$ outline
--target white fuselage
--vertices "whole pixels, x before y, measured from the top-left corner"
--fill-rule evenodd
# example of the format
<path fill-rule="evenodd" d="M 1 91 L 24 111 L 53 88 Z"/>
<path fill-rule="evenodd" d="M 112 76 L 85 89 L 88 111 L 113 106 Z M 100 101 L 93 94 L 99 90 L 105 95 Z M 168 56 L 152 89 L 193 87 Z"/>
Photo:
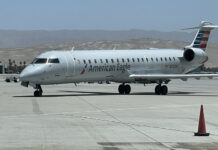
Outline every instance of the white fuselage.
<path fill-rule="evenodd" d="M 211 30 L 218 27 L 207 21 L 202 21 L 198 27 L 188 28 L 189 29 L 199 29 L 191 45 L 185 46 L 183 50 L 173 49 L 152 49 L 142 50 L 138 49 L 130 50 L 101 50 L 59 51 L 51 51 L 43 53 L 34 59 L 20 74 L 21 85 L 28 87 L 29 84 L 36 89 L 33 96 L 42 96 L 43 91 L 40 85 L 51 84 L 87 82 L 110 81 L 121 83 L 118 88 L 118 92 L 121 94 L 130 94 L 131 90 L 130 85 L 125 83 L 142 83 L 146 84 L 155 83 L 159 84 L 155 88 L 155 94 L 160 95 L 160 94 L 165 95 L 169 92 L 167 86 L 161 84 L 168 84 L 171 79 L 180 79 L 186 82 L 188 78 L 193 78 L 200 79 L 201 77 L 205 77 L 209 78 L 218 77 L 218 74 L 211 74 L 191 73 L 192 71 L 202 65 L 209 59 L 205 52 Z"/>
<path fill-rule="evenodd" d="M 200 66 L 207 60 L 207 55 L 203 50 L 199 49 L 195 49 L 196 53 L 197 52 L 193 60 L 189 62 L 183 58 L 184 50 L 170 49 L 151 49 L 147 50 L 101 50 L 59 51 L 51 51 L 41 54 L 36 58 L 44 58 L 48 59 L 47 62 L 38 64 L 29 64 L 23 71 L 20 76 L 22 81 L 27 81 L 31 83 L 43 85 L 44 84 L 52 84 L 85 82 L 108 81 L 120 82 L 121 83 L 135 82 L 132 78 L 128 78 L 130 74 L 176 74 L 187 73 Z M 49 63 L 49 58 L 58 58 L 60 63 Z"/>

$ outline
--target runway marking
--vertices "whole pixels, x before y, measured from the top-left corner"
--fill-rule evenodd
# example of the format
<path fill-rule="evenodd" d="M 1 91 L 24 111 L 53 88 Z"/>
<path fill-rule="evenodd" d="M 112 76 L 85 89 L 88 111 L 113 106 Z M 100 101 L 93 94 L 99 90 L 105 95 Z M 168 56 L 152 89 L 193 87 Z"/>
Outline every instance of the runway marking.
<path fill-rule="evenodd" d="M 63 116 L 73 118 L 71 117 L 77 118 L 81 118 L 85 119 L 101 121 L 105 122 L 109 122 L 122 124 L 126 124 L 139 127 L 144 127 L 160 129 L 167 130 L 175 131 L 180 132 L 194 133 L 195 131 L 182 130 L 170 128 L 161 127 L 148 125 L 144 124 L 140 124 L 125 122 L 110 120 L 106 119 L 102 119 L 93 117 L 85 116 L 75 115 L 72 113 L 49 113 L 45 114 L 40 114 L 24 115 L 8 116 L 1 116 L 3 119 L 3 117 L 6 118 L 12 118 L 25 117 L 29 117 L 33 118 L 31 117 L 47 116 L 55 116 L 55 115 L 59 116 Z M 210 135 L 218 136 L 217 134 L 210 133 L 212 134 Z"/>
<path fill-rule="evenodd" d="M 117 121 L 107 120 L 96 118 L 95 118 L 84 116 L 80 116 L 80 117 L 88 119 L 93 119 L 98 121 L 101 120 L 99 121 L 104 121 L 116 123 L 122 124 L 128 127 L 133 130 L 134 130 L 140 134 L 153 141 L 158 143 L 163 146 L 167 148 L 171 148 L 170 149 L 172 148 L 168 145 L 166 145 L 166 144 L 159 141 L 151 136 L 140 130 L 134 127 L 129 123 L 126 123 L 116 117 L 108 112 L 93 104 L 87 101 L 83 98 L 82 97 L 78 97 L 78 99 L 82 100 L 84 102 L 94 108 L 97 109 L 108 116 L 114 119 L 115 120 Z"/>
<path fill-rule="evenodd" d="M 133 127 L 131 126 L 142 127 L 153 128 L 165 130 L 180 132 L 193 133 L 196 131 L 181 130 L 177 129 L 169 128 L 162 127 L 149 125 L 145 124 L 140 124 L 134 123 L 124 122 L 118 119 L 109 113 L 110 111 L 114 112 L 115 111 L 120 111 L 140 109 L 149 109 L 168 108 L 177 108 L 199 106 L 199 104 L 194 104 L 192 105 L 181 105 L 163 106 L 161 105 L 156 107 L 150 106 L 152 107 L 138 107 L 126 108 L 108 109 L 102 109 L 98 108 L 99 110 L 92 111 L 74 112 L 70 112 L 52 113 L 47 113 L 25 114 L 21 115 L 5 116 L 0 116 L 0 118 L 15 118 L 26 117 L 30 117 L 49 116 L 53 116 L 53 115 L 69 117 L 81 118 L 85 119 L 101 121 L 106 122 L 117 123 Z M 115 119 L 115 120 L 102 119 L 93 117 L 86 116 L 80 115 L 75 115 L 73 114 L 91 113 L 95 113 L 102 112 L 111 117 Z M 218 104 L 203 104 L 206 106 L 213 106 L 218 105 Z M 38 106 L 37 108 L 32 108 L 37 112 L 41 112 Z M 217 134 L 210 133 L 212 134 L 210 135 L 218 136 Z M 32 102 L 35 106 L 35 102 L 33 101 Z M 94 106 L 92 107 L 97 107 L 95 106 Z M 188 117 L 187 119 L 189 119 Z"/>
<path fill-rule="evenodd" d="M 153 110 L 151 109 L 167 108 L 171 108 L 171 106 L 167 105 L 169 106 L 158 105 L 160 106 L 154 106 L 148 107 L 144 106 L 140 107 L 121 108 L 111 109 L 106 109 L 91 111 L 85 111 L 69 112 L 53 113 L 47 113 L 31 114 L 24 114 L 18 115 L 4 116 L 0 116 L 0 118 L 2 117 L 7 118 L 24 117 L 29 117 L 33 116 L 33 117 L 35 116 L 36 117 L 40 115 L 40 116 L 55 115 L 67 115 L 74 114 L 91 113 L 96 113 L 104 111 L 111 112 L 120 111 L 133 110 L 148 109 L 146 110 L 150 109 Z M 201 106 L 198 104 L 195 104 L 191 105 L 173 105 L 172 109 L 173 108 L 177 108 L 190 107 L 195 106 L 193 107 Z M 218 104 L 204 104 L 204 106 L 218 106 Z"/>
<path fill-rule="evenodd" d="M 42 111 L 41 111 L 38 103 L 36 99 L 32 99 L 32 103 L 33 111 L 35 114 L 42 114 Z"/>

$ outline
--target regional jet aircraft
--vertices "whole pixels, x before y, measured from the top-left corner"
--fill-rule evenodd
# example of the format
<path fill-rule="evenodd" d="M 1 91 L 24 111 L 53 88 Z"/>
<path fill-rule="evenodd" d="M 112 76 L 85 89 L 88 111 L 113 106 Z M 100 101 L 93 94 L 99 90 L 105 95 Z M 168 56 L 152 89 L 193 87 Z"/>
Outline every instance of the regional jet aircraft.
<path fill-rule="evenodd" d="M 73 50 L 63 51 L 50 51 L 43 53 L 34 59 L 20 74 L 21 85 L 28 87 L 29 84 L 36 89 L 33 96 L 42 96 L 43 91 L 40 85 L 58 84 L 69 83 L 110 81 L 114 82 L 121 83 L 118 88 L 118 92 L 121 94 L 129 94 L 131 91 L 130 83 L 157 84 L 155 88 L 155 94 L 160 95 L 166 95 L 168 92 L 167 84 L 173 79 L 180 79 L 185 81 L 189 78 L 194 78 L 199 79 L 202 77 L 207 77 L 211 79 L 213 77 L 218 77 L 218 74 L 195 74 L 190 72 L 201 66 L 209 59 L 205 51 L 210 33 L 211 30 L 218 27 L 209 22 L 202 21 L 198 27 L 188 28 L 189 29 L 199 29 L 191 45 L 184 47 L 184 49 L 152 49 L 118 50 L 89 50 L 77 51 Z"/>

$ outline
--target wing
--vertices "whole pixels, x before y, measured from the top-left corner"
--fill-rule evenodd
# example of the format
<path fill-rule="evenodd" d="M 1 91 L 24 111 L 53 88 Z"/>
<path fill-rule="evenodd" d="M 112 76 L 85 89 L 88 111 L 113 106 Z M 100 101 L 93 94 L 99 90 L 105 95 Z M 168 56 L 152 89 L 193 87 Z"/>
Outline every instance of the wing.
<path fill-rule="evenodd" d="M 137 80 L 165 80 L 176 79 L 180 79 L 185 81 L 189 78 L 194 78 L 199 80 L 199 79 L 203 77 L 208 77 L 206 78 L 212 79 L 214 77 L 218 77 L 218 74 L 132 74 L 128 77 L 133 78 Z"/>

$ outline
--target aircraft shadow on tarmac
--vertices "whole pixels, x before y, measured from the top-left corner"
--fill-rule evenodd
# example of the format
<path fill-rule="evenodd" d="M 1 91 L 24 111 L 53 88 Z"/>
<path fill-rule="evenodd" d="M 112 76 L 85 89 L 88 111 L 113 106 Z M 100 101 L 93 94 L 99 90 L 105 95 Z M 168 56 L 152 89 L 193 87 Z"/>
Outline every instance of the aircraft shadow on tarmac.
<path fill-rule="evenodd" d="M 84 91 L 68 91 L 62 90 L 58 92 L 70 93 L 72 94 L 63 94 L 47 95 L 42 95 L 42 97 L 65 97 L 70 96 L 68 97 L 73 96 L 108 96 L 112 95 L 129 96 L 127 95 L 122 95 L 118 93 L 104 92 L 100 92 Z M 202 92 L 199 92 L 199 95 L 198 92 L 186 92 L 176 91 L 172 91 L 174 92 L 170 92 L 167 96 L 201 96 L 218 97 L 218 95 L 211 94 L 207 92 L 203 92 L 206 94 L 202 94 Z M 155 95 L 155 93 L 151 92 L 136 92 L 129 94 L 130 95 Z M 24 95 L 22 96 L 12 96 L 15 97 L 35 97 L 31 95 Z M 158 94 L 157 96 L 159 96 Z M 162 96 L 161 94 L 160 96 Z"/>

